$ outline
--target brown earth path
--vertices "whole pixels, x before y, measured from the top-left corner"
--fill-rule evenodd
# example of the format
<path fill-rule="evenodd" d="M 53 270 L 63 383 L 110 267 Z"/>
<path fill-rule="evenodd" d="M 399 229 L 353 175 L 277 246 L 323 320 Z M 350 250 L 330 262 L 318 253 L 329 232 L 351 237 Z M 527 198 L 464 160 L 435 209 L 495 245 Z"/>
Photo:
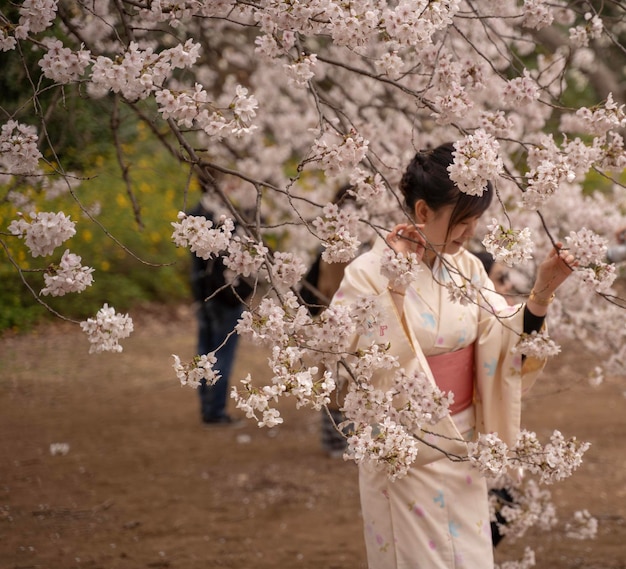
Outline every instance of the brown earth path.
<path fill-rule="evenodd" d="M 212 568 L 255 569 L 365 569 L 356 474 L 355 464 L 325 457 L 318 442 L 319 414 L 308 410 L 295 410 L 288 399 L 281 407 L 286 423 L 274 430 L 260 429 L 249 420 L 237 427 L 204 427 L 200 425 L 195 392 L 178 384 L 171 366 L 173 353 L 190 359 L 195 341 L 195 324 L 188 306 L 174 309 L 151 308 L 134 315 L 136 330 L 119 354 L 88 355 L 87 341 L 76 326 L 65 323 L 47 324 L 26 335 L 4 335 L 0 340 L 0 569 L 129 569 L 152 568 L 201 569 Z M 506 540 L 498 547 L 497 560 L 516 559 L 527 545 L 537 550 L 537 567 L 555 569 L 626 569 L 626 399 L 624 378 L 610 378 L 598 388 L 590 388 L 580 377 L 590 366 L 589 355 L 570 345 L 549 367 L 525 404 L 524 423 L 545 441 L 554 428 L 592 443 L 582 467 L 572 478 L 551 488 L 563 524 L 575 510 L 588 509 L 599 521 L 598 538 L 590 542 L 565 539 L 563 527 L 546 534 L 532 531 L 516 544 Z M 268 377 L 264 351 L 242 342 L 234 375 L 239 378 L 252 371 L 258 381 Z M 49 452 L 52 443 L 67 443 L 67 454 Z"/>

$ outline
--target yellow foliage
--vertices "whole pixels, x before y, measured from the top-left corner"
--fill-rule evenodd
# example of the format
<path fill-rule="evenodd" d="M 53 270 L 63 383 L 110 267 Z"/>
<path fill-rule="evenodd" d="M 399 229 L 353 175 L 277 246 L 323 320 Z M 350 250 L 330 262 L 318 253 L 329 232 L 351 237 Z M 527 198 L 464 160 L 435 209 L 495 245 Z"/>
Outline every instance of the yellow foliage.
<path fill-rule="evenodd" d="M 129 201 L 126 195 L 119 192 L 116 196 L 116 203 L 119 207 L 124 208 L 126 208 L 130 206 Z"/>
<path fill-rule="evenodd" d="M 72 189 L 77 200 L 66 194 L 49 199 L 37 180 L 20 188 L 20 197 L 29 203 L 19 208 L 26 211 L 64 212 L 76 225 L 76 234 L 45 258 L 31 256 L 23 239 L 8 235 L 7 226 L 17 215 L 17 207 L 8 201 L 0 202 L 0 229 L 10 257 L 0 255 L 0 270 L 7 275 L 15 274 L 14 261 L 22 270 L 42 270 L 51 263 L 58 263 L 65 248 L 80 256 L 84 265 L 95 268 L 101 275 L 87 295 L 83 295 L 74 304 L 68 294 L 68 309 L 91 312 L 104 302 L 125 304 L 142 299 L 182 296 L 187 294 L 189 249 L 176 247 L 172 241 L 172 222 L 176 222 L 178 211 L 193 206 L 199 198 L 198 183 L 189 179 L 189 173 L 175 158 L 158 148 L 143 146 L 136 141 L 127 147 L 130 152 L 124 162 L 130 166 L 128 174 L 139 208 L 139 220 L 135 217 L 117 161 L 114 157 L 100 156 L 93 160 L 81 184 Z M 40 274 L 29 274 L 28 278 L 38 283 L 44 278 Z M 82 208 L 93 213 L 96 224 L 84 213 Z M 24 303 L 33 302 L 26 292 Z M 15 280 L 19 285 L 20 277 L 15 275 Z M 6 194 L 7 188 L 0 188 Z"/>

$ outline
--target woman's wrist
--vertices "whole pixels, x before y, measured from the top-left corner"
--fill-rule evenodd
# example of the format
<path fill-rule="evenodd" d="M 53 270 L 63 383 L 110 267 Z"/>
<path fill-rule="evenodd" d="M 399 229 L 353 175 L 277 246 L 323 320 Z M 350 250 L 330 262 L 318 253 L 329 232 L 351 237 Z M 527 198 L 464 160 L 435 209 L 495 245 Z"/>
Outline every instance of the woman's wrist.
<path fill-rule="evenodd" d="M 546 307 L 550 305 L 553 301 L 555 297 L 555 292 L 549 293 L 547 291 L 543 291 L 539 293 L 533 288 L 529 295 L 528 300 L 542 306 Z"/>
<path fill-rule="evenodd" d="M 553 292 L 545 288 L 538 288 L 536 285 L 531 291 L 528 297 L 526 304 L 527 307 L 530 312 L 537 317 L 545 317 L 547 314 L 549 305 L 551 304 L 555 296 Z"/>

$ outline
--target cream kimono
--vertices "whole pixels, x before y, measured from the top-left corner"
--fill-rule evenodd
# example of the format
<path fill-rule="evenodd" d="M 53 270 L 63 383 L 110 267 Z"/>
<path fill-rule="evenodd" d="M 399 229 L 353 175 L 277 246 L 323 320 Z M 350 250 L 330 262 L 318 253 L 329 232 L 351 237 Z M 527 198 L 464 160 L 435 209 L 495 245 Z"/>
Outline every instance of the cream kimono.
<path fill-rule="evenodd" d="M 400 365 L 408 372 L 420 369 L 434 382 L 426 357 L 453 351 L 474 344 L 474 404 L 469 410 L 472 424 L 457 428 L 454 418 L 448 416 L 428 430 L 437 434 L 428 436 L 434 444 L 457 456 L 466 454 L 463 438 L 471 437 L 473 432 L 495 432 L 508 444 L 513 444 L 519 431 L 522 394 L 530 387 L 543 367 L 543 363 L 527 357 L 522 370 L 522 358 L 510 352 L 523 329 L 523 305 L 509 307 L 504 299 L 495 293 L 480 261 L 465 249 L 454 255 L 444 255 L 445 261 L 432 271 L 424 265 L 404 297 L 404 319 L 400 318 L 388 286 L 388 280 L 380 272 L 381 255 L 387 244 L 380 238 L 370 251 L 360 256 L 347 267 L 343 281 L 333 300 L 333 304 L 350 304 L 361 296 L 377 296 L 382 317 L 371 335 L 354 338 L 353 348 L 369 345 L 373 342 L 390 344 L 390 353 L 398 357 Z M 359 466 L 359 481 L 369 569 L 488 569 L 493 567 L 493 554 L 485 479 L 466 462 L 451 462 L 441 452 L 421 443 L 417 461 L 405 477 L 391 482 L 385 473 L 366 464 Z M 490 308 L 480 308 L 475 304 L 464 305 L 451 301 L 444 285 L 450 278 L 461 284 L 460 275 L 481 283 Z M 374 377 L 376 387 L 388 389 L 389 375 Z"/>

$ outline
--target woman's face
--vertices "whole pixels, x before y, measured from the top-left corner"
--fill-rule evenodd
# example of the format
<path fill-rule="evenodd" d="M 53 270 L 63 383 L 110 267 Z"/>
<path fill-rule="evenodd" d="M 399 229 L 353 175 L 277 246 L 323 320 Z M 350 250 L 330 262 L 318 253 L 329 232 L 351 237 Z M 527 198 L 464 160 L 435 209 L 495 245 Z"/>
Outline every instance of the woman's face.
<path fill-rule="evenodd" d="M 450 219 L 454 208 L 453 204 L 441 208 L 435 211 L 427 207 L 427 211 L 423 212 L 416 211 L 416 218 L 418 222 L 424 223 L 423 232 L 427 240 L 435 251 L 440 254 L 442 253 L 453 254 L 457 253 L 460 249 L 474 234 L 480 216 L 476 216 L 465 219 L 449 228 Z M 425 255 L 427 261 L 436 255 L 432 252 L 427 251 Z M 422 216 L 422 220 L 418 219 Z"/>

